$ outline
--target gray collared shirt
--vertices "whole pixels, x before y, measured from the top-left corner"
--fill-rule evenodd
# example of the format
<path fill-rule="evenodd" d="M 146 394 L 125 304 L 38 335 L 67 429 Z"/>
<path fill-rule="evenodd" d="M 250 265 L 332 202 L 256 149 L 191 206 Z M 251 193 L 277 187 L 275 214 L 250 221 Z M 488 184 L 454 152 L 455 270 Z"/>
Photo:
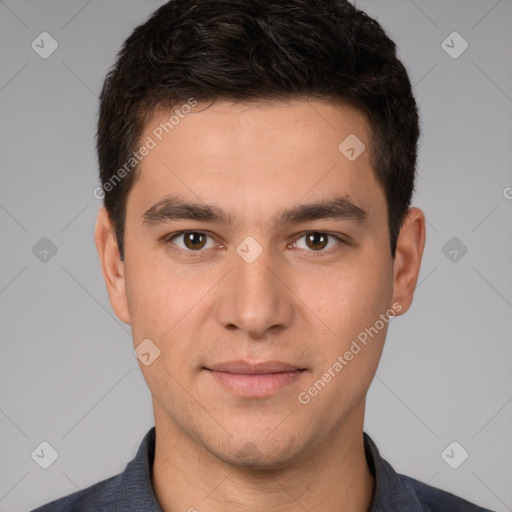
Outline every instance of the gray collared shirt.
<path fill-rule="evenodd" d="M 155 427 L 152 427 L 145 436 L 134 459 L 128 463 L 124 471 L 118 475 L 95 484 L 87 488 L 38 508 L 31 512 L 163 512 L 155 496 L 151 481 L 151 470 L 155 453 Z M 375 444 L 367 434 L 363 432 L 365 451 L 368 465 L 376 481 L 375 491 L 369 512 L 491 512 L 490 510 L 475 505 L 452 494 L 430 486 L 407 476 L 396 473 L 388 462 L 381 457 Z"/>

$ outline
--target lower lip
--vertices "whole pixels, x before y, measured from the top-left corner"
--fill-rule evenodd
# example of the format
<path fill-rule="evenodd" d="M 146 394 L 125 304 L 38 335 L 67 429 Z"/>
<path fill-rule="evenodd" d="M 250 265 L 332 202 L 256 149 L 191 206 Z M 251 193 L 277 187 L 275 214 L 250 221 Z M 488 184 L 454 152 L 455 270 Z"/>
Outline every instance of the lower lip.
<path fill-rule="evenodd" d="M 290 371 L 277 373 L 252 375 L 253 374 L 237 374 L 218 371 L 206 370 L 213 376 L 223 385 L 236 395 L 246 397 L 265 397 L 273 394 L 291 384 L 297 380 L 303 372 L 303 370 Z"/>

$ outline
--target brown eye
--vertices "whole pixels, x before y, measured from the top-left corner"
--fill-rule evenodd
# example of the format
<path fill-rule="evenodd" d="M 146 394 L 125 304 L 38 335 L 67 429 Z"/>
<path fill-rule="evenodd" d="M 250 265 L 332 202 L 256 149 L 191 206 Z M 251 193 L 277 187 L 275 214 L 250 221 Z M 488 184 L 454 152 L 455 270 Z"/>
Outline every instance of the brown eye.
<path fill-rule="evenodd" d="M 331 249 L 335 250 L 344 243 L 342 239 L 339 236 L 325 232 L 315 231 L 309 231 L 304 234 L 293 243 L 293 247 L 308 252 L 316 252 L 321 254 L 326 253 Z"/>
<path fill-rule="evenodd" d="M 311 249 L 316 250 L 322 250 L 327 246 L 328 242 L 328 235 L 324 233 L 318 232 L 312 232 L 305 236 L 306 245 Z"/>
<path fill-rule="evenodd" d="M 163 239 L 164 244 L 169 247 L 169 250 L 176 251 L 182 256 L 188 254 L 191 258 L 191 253 L 198 253 L 194 256 L 206 256 L 206 254 L 212 255 L 210 250 L 217 249 L 223 249 L 224 247 L 216 242 L 213 237 L 204 232 L 190 230 L 169 235 Z"/>
<path fill-rule="evenodd" d="M 190 232 L 182 235 L 184 240 L 184 243 L 187 248 L 191 250 L 195 250 L 202 249 L 205 245 L 207 240 L 207 236 L 201 233 L 197 232 Z"/>

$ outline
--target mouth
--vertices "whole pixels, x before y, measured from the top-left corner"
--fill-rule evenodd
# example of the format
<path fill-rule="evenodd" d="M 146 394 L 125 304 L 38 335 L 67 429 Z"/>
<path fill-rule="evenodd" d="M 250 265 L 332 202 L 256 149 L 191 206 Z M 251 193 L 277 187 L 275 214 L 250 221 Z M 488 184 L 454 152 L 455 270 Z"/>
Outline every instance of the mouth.
<path fill-rule="evenodd" d="M 231 361 L 202 368 L 214 378 L 217 383 L 221 384 L 223 388 L 238 396 L 259 398 L 273 395 L 297 381 L 307 369 L 279 361 L 270 361 L 254 364 L 249 363 L 245 361 Z"/>

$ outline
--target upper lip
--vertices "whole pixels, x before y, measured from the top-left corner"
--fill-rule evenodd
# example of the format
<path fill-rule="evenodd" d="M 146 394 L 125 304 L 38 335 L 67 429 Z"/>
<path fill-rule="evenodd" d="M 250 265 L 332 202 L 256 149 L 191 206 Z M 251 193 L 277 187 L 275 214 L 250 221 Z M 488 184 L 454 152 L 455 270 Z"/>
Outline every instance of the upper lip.
<path fill-rule="evenodd" d="M 219 363 L 205 368 L 209 370 L 239 374 L 264 374 L 277 373 L 301 370 L 305 369 L 280 361 L 268 361 L 254 364 L 243 360 L 239 360 L 235 361 L 231 361 Z"/>

